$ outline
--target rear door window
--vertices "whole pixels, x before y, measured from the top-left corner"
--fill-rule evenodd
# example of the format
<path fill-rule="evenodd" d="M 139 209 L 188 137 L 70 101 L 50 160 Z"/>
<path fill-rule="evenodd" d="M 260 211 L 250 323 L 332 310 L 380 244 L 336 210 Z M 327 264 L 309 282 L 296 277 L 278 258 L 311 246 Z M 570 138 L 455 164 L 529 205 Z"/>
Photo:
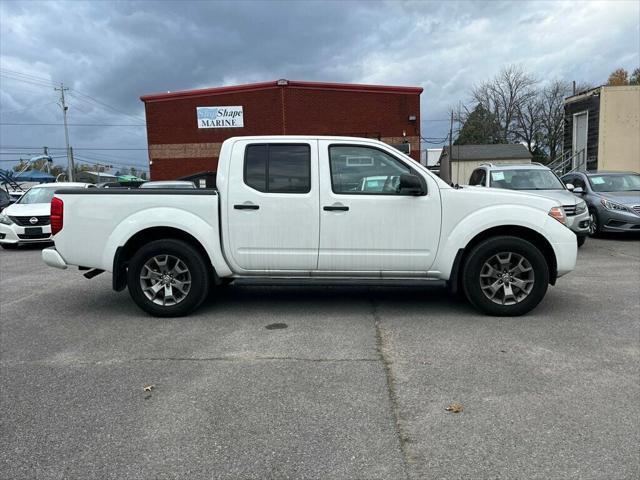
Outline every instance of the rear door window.
<path fill-rule="evenodd" d="M 256 144 L 247 146 L 245 153 L 244 176 L 245 184 L 256 190 L 267 193 L 308 193 L 311 188 L 311 153 L 309 144 Z"/>

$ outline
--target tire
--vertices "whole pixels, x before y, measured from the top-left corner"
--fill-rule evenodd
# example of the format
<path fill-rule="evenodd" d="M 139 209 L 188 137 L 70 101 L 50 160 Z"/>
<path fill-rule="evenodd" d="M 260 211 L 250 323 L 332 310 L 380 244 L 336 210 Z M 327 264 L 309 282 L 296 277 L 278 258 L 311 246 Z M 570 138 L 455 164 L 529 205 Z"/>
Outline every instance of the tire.
<path fill-rule="evenodd" d="M 18 248 L 18 244 L 13 244 L 3 243 L 2 246 L 3 249 L 12 250 L 16 249 Z"/>
<path fill-rule="evenodd" d="M 577 244 L 578 248 L 582 247 L 586 241 L 587 237 L 586 235 L 579 235 L 581 236 L 577 236 Z"/>
<path fill-rule="evenodd" d="M 210 273 L 207 267 L 208 263 L 196 249 L 184 241 L 173 239 L 165 239 L 151 242 L 140 248 L 130 260 L 127 272 L 127 282 L 129 293 L 136 304 L 144 311 L 154 316 L 161 317 L 177 317 L 187 315 L 198 307 L 205 299 L 209 290 L 210 280 Z"/>
<path fill-rule="evenodd" d="M 543 254 L 531 243 L 521 238 L 509 236 L 500 236 L 487 239 L 473 248 L 466 259 L 463 270 L 465 295 L 474 307 L 487 314 L 495 316 L 517 316 L 525 314 L 537 306 L 547 291 L 549 280 L 549 268 Z M 501 270 L 498 275 L 498 269 L 491 266 L 496 266 Z"/>
<path fill-rule="evenodd" d="M 601 233 L 600 221 L 599 220 L 598 215 L 596 211 L 592 209 L 589 210 L 590 216 L 590 222 L 589 235 L 594 237 Z"/>

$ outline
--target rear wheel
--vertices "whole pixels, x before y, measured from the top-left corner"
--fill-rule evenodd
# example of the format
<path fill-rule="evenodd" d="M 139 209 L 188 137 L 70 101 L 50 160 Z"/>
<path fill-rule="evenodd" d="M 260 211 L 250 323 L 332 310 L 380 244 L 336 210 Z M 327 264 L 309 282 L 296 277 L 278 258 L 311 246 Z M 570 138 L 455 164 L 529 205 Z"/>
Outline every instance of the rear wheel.
<path fill-rule="evenodd" d="M 200 253 L 188 243 L 173 239 L 152 241 L 138 250 L 133 256 L 128 266 L 127 277 L 128 288 L 131 296 L 139 307 L 152 315 L 162 317 L 174 317 L 186 315 L 199 306 L 205 298 L 209 288 L 209 272 L 205 261 Z"/>
<path fill-rule="evenodd" d="M 463 273 L 464 277 L 463 283 L 466 296 L 475 307 L 485 313 L 497 316 L 518 316 L 528 312 L 538 305 L 546 293 L 549 281 L 549 268 L 543 255 L 532 243 L 517 237 L 502 236 L 487 239 L 473 248 L 466 260 Z"/>

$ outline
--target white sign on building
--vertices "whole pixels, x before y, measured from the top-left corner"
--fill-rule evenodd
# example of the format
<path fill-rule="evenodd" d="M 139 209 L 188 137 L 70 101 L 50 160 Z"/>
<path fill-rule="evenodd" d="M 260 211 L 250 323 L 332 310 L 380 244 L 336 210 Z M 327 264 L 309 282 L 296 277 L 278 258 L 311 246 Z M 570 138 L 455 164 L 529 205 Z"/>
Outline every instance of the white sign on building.
<path fill-rule="evenodd" d="M 197 107 L 197 116 L 198 128 L 237 128 L 244 127 L 243 116 L 243 106 L 217 106 L 215 107 Z"/>

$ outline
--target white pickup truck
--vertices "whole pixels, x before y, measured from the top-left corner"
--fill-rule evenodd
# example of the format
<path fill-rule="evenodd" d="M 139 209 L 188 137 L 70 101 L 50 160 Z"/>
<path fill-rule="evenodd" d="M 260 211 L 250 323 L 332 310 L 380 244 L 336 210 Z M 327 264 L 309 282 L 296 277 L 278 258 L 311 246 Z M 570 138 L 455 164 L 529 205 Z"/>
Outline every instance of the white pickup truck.
<path fill-rule="evenodd" d="M 540 303 L 549 285 L 574 268 L 578 249 L 575 235 L 565 225 L 565 215 L 558 201 L 502 189 L 453 188 L 406 155 L 379 141 L 354 137 L 273 136 L 231 138 L 223 143 L 219 158 L 216 189 L 58 190 L 51 203 L 51 225 L 55 246 L 42 251 L 44 263 L 61 269 L 73 264 L 88 271 L 87 278 L 103 271 L 112 272 L 114 290 L 128 288 L 132 298 L 144 311 L 157 316 L 187 315 L 202 303 L 210 289 L 237 279 L 254 278 L 293 282 L 410 282 L 446 281 L 452 291 L 462 290 L 473 305 L 487 314 L 513 316 L 526 313 Z"/>

